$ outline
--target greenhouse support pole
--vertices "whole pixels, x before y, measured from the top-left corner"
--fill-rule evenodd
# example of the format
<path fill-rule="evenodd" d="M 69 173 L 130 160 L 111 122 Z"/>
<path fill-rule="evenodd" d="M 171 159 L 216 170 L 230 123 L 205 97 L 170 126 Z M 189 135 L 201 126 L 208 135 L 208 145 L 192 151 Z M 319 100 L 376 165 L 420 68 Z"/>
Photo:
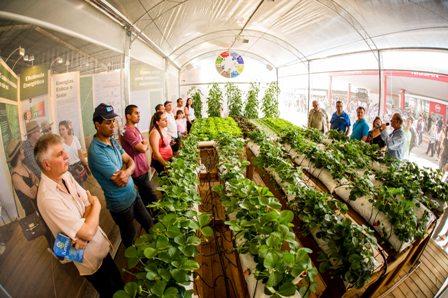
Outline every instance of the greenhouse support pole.
<path fill-rule="evenodd" d="M 181 85 L 180 87 L 181 83 L 180 70 L 179 68 L 177 74 L 178 72 L 178 97 L 181 97 Z M 186 94 L 185 95 L 188 99 L 188 94 Z"/>
<path fill-rule="evenodd" d="M 310 109 L 310 61 L 308 61 L 307 64 L 307 68 L 308 84 L 308 91 L 307 108 L 307 112 L 306 112 L 307 114 Z"/>
<path fill-rule="evenodd" d="M 279 84 L 279 71 L 278 67 L 275 68 L 276 72 L 276 77 L 277 87 Z"/>
<path fill-rule="evenodd" d="M 125 38 L 123 48 L 123 61 L 122 82 L 123 86 L 122 90 L 123 94 L 123 98 L 125 106 L 129 105 L 130 103 L 130 59 L 131 37 L 131 32 L 129 28 L 125 28 Z M 124 112 L 124 108 L 123 106 L 123 110 Z"/>
<path fill-rule="evenodd" d="M 164 60 L 165 64 L 164 69 L 164 77 L 163 75 L 164 81 L 164 96 L 165 100 L 171 100 L 168 97 L 168 74 L 169 62 L 167 58 L 165 56 Z"/>
<path fill-rule="evenodd" d="M 382 93 L 381 86 L 382 88 L 381 75 L 381 57 L 379 49 L 377 52 L 378 57 L 377 61 L 378 59 L 378 116 L 382 115 L 381 114 L 381 103 L 382 99 L 381 95 Z"/>

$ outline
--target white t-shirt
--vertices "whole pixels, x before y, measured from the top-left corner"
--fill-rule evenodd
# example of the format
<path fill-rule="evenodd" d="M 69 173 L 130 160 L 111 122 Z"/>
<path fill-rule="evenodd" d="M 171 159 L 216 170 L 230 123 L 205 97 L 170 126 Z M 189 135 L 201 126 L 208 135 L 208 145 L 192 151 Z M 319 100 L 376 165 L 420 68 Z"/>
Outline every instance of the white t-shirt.
<path fill-rule="evenodd" d="M 174 107 L 173 111 L 173 115 L 176 116 L 177 112 L 177 111 L 182 110 L 180 111 L 184 112 L 184 107 L 183 106 L 179 107 L 177 106 L 175 107 Z"/>
<path fill-rule="evenodd" d="M 68 161 L 70 166 L 80 161 L 78 154 L 78 150 L 82 149 L 81 148 L 81 146 L 79 140 L 76 136 L 73 136 L 73 139 L 71 145 L 67 145 L 64 141 L 64 150 L 68 153 L 69 159 Z"/>
<path fill-rule="evenodd" d="M 196 117 L 195 116 L 195 112 L 193 107 L 190 107 L 188 108 L 189 112 L 189 120 L 190 122 L 194 121 Z"/>
<path fill-rule="evenodd" d="M 173 114 L 168 112 L 166 113 L 167 115 L 167 132 L 172 138 L 176 138 L 178 137 L 177 124 L 176 122 Z"/>

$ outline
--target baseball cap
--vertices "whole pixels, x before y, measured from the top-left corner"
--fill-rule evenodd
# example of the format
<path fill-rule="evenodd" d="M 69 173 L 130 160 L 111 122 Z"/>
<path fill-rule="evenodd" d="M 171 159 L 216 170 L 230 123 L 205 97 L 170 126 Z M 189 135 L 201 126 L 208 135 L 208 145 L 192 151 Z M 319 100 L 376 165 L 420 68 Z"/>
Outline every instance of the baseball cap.
<path fill-rule="evenodd" d="M 99 116 L 106 120 L 112 119 L 118 116 L 119 115 L 115 114 L 113 107 L 110 105 L 106 105 L 108 104 L 101 103 L 96 107 L 93 115 L 93 119 L 94 119 L 98 116 Z"/>

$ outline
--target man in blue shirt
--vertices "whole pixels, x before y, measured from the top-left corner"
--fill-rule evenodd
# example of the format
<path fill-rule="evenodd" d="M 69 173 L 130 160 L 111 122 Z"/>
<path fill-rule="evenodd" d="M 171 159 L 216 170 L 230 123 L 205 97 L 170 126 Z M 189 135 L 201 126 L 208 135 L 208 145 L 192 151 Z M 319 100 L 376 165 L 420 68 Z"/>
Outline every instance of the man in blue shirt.
<path fill-rule="evenodd" d="M 136 233 L 133 222 L 134 218 L 139 222 L 147 232 L 152 226 L 152 219 L 135 189 L 131 175 L 133 174 L 135 168 L 135 164 L 131 157 L 123 150 L 116 140 L 112 138 L 115 126 L 115 114 L 112 106 L 102 103 L 97 106 L 93 115 L 93 121 L 97 132 L 90 145 L 88 153 L 88 159 L 92 174 L 96 179 L 102 188 L 105 196 L 107 206 L 115 222 L 119 227 L 122 240 L 125 247 L 131 246 Z"/>
<path fill-rule="evenodd" d="M 394 130 L 391 134 L 387 135 L 386 129 L 388 124 L 382 124 L 381 129 L 382 133 L 381 134 L 382 139 L 386 142 L 387 147 L 387 151 L 390 156 L 396 158 L 400 160 L 404 157 L 404 146 L 406 139 L 405 135 L 401 127 L 403 122 L 402 116 L 398 113 L 394 113 L 392 117 L 391 122 L 390 120 L 391 125 Z"/>
<path fill-rule="evenodd" d="M 357 121 L 355 122 L 353 126 L 353 130 L 350 138 L 352 139 L 366 141 L 369 131 L 369 127 L 365 119 L 364 118 L 365 111 L 364 107 L 361 106 L 357 108 Z"/>
<path fill-rule="evenodd" d="M 348 114 L 343 111 L 343 106 L 341 101 L 337 101 L 336 104 L 336 110 L 335 114 L 334 112 L 330 121 L 331 125 L 331 129 L 337 130 L 346 134 L 347 135 L 349 134 L 350 126 L 351 126 L 350 119 L 348 115 Z"/>

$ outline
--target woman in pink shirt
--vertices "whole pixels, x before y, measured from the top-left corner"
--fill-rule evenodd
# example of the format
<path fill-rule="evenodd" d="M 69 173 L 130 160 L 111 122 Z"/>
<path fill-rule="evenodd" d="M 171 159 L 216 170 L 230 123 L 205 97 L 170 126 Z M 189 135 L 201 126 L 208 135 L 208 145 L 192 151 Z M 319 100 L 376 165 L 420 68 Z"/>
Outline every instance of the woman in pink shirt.
<path fill-rule="evenodd" d="M 171 159 L 173 155 L 172 149 L 170 145 L 171 141 L 171 137 L 166 133 L 167 122 L 166 113 L 162 112 L 156 112 L 154 116 L 154 126 L 149 135 L 149 138 L 152 151 L 152 157 L 151 166 L 159 173 L 164 172 L 165 167 Z"/>
<path fill-rule="evenodd" d="M 180 137 L 184 136 L 187 132 L 187 122 L 184 116 L 184 114 L 182 110 L 178 110 L 176 114 L 176 120 L 177 128 L 179 136 Z"/>

